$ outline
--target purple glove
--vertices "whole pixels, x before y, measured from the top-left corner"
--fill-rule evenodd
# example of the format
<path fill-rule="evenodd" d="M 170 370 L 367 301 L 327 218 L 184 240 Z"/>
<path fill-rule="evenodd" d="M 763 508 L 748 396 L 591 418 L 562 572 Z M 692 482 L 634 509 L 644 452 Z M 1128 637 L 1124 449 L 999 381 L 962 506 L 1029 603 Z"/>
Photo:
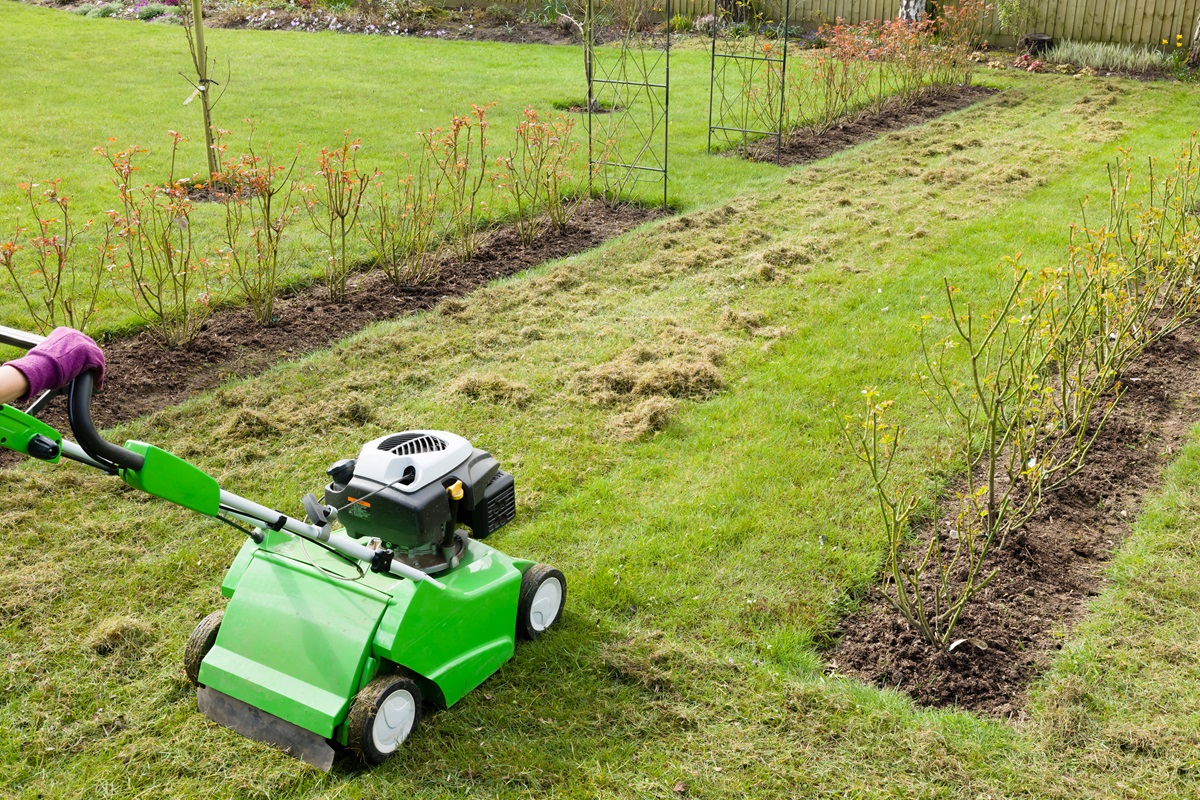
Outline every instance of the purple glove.
<path fill-rule="evenodd" d="M 28 393 L 17 401 L 22 402 L 45 391 L 63 388 L 84 371 L 96 370 L 100 373 L 96 388 L 102 388 L 105 364 L 103 352 L 91 338 L 71 328 L 58 327 L 40 344 L 28 351 L 25 356 L 6 363 L 22 373 L 30 385 Z"/>

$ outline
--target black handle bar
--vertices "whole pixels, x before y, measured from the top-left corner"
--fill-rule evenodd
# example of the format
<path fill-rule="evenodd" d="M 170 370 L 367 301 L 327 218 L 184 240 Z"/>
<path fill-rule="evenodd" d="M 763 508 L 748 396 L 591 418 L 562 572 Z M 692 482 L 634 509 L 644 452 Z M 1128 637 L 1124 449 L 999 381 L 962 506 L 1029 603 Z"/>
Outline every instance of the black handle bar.
<path fill-rule="evenodd" d="M 88 371 L 79 375 L 69 386 L 68 419 L 78 443 L 89 456 L 107 468 L 120 467 L 140 471 L 145 463 L 143 456 L 104 440 L 97 431 L 91 419 L 90 405 L 96 377 L 94 372 Z M 0 326 L 0 343 L 28 350 L 45 341 L 46 337 L 12 328 Z"/>
<path fill-rule="evenodd" d="M 69 386 L 68 409 L 68 419 L 78 443 L 89 456 L 105 465 L 113 465 L 137 471 L 141 470 L 144 464 L 144 456 L 104 440 L 95 428 L 91 418 L 90 405 L 96 373 L 89 371 L 81 374 Z"/>

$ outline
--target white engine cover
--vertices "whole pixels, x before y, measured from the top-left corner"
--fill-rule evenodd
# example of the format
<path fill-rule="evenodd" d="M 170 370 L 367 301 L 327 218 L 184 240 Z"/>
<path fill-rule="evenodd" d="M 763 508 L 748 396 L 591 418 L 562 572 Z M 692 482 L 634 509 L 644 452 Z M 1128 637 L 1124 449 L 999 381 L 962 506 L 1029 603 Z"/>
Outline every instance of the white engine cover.
<path fill-rule="evenodd" d="M 407 484 L 396 483 L 394 489 L 405 492 L 413 492 L 441 479 L 466 461 L 473 451 L 471 443 L 461 436 L 444 431 L 417 430 L 387 435 L 368 442 L 361 449 L 354 468 L 354 477 L 365 478 L 386 485 L 401 480 L 410 466 L 415 472 L 415 478 Z"/>

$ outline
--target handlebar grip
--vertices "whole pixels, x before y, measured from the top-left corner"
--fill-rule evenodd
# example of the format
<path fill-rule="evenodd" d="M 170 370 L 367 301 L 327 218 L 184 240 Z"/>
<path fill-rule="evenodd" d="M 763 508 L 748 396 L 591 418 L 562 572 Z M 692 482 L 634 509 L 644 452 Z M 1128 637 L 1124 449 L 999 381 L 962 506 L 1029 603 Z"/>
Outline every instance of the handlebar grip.
<path fill-rule="evenodd" d="M 81 374 L 70 384 L 68 403 L 68 419 L 77 442 L 89 456 L 98 461 L 135 471 L 141 471 L 145 460 L 142 455 L 104 440 L 96 429 L 91 419 L 90 406 L 95 379 L 95 372 L 89 371 Z"/>
<path fill-rule="evenodd" d="M 6 344 L 26 350 L 31 349 L 44 341 L 46 337 L 12 328 L 0 326 L 0 343 Z"/>

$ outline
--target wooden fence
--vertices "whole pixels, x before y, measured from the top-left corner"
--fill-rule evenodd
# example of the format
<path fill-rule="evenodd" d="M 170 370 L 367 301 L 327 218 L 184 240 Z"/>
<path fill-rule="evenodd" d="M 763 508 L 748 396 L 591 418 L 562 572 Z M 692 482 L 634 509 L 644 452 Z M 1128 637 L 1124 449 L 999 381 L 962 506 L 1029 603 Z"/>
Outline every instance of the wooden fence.
<path fill-rule="evenodd" d="M 1200 0 L 1041 0 L 1034 0 L 1039 9 L 1038 30 L 1059 39 L 1158 45 L 1165 39 L 1172 49 L 1175 45 L 1177 35 L 1182 34 L 1184 47 L 1190 46 L 1200 7 Z M 795 24 L 830 21 L 840 18 L 851 24 L 866 20 L 894 18 L 898 15 L 900 0 L 791 0 L 790 17 Z M 697 17 L 712 13 L 713 0 L 671 0 L 672 12 Z M 994 41 L 1011 41 L 1011 37 L 1001 35 L 994 14 L 985 27 L 985 36 Z M 780 16 L 784 0 L 768 0 L 754 4 L 766 14 Z"/>

